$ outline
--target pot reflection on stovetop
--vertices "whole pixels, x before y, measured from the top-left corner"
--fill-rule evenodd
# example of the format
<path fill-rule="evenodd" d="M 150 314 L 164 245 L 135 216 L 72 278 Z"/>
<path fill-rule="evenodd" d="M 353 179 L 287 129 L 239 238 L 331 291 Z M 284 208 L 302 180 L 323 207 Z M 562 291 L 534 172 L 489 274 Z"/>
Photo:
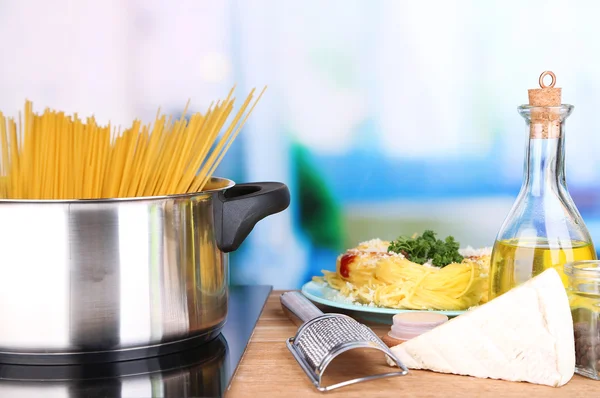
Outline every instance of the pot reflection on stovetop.
<path fill-rule="evenodd" d="M 227 388 L 229 371 L 229 351 L 226 339 L 220 334 L 216 339 L 199 347 L 173 354 L 141 360 L 85 365 L 55 366 L 0 365 L 0 397 L 42 397 L 46 398 L 63 397 L 75 398 L 124 397 L 207 397 L 222 396 Z"/>
<path fill-rule="evenodd" d="M 104 398 L 122 397 L 133 398 L 167 397 L 171 398 L 216 397 L 224 395 L 242 358 L 264 305 L 271 291 L 271 286 L 230 286 L 228 319 L 219 336 L 208 343 L 175 353 L 138 360 L 82 365 L 0 365 L 0 397 L 37 398 L 71 397 Z"/>

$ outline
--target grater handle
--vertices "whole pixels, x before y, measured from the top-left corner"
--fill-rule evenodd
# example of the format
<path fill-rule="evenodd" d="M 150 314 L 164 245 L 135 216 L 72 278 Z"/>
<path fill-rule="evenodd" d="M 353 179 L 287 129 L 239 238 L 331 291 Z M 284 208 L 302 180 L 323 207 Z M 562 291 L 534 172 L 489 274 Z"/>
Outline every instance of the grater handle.
<path fill-rule="evenodd" d="M 288 292 L 282 294 L 280 298 L 281 303 L 284 310 L 291 319 L 298 325 L 306 322 L 323 315 L 323 312 L 321 311 L 301 293 L 296 291 Z"/>

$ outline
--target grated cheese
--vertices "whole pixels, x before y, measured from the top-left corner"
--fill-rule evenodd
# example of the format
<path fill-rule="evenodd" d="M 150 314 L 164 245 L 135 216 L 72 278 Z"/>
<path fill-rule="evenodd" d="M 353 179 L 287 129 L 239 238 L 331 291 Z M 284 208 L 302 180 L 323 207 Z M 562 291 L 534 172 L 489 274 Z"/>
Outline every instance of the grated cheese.
<path fill-rule="evenodd" d="M 383 253 L 387 252 L 390 242 L 388 241 L 384 241 L 378 238 L 372 239 L 368 241 L 362 242 L 356 247 L 357 250 L 365 252 L 374 252 Z"/>
<path fill-rule="evenodd" d="M 491 247 L 487 247 L 476 249 L 470 246 L 465 247 L 467 248 L 459 249 L 459 253 L 464 257 L 476 257 L 487 256 L 491 255 L 492 249 Z"/>

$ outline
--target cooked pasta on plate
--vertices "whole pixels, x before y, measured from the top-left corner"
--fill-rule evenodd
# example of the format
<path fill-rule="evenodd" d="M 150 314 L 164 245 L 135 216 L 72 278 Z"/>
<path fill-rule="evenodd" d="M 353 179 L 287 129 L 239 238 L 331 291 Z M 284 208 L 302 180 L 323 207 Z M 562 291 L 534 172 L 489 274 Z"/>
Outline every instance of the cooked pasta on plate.
<path fill-rule="evenodd" d="M 320 283 L 336 290 L 345 302 L 359 304 L 364 306 L 411 310 L 460 311 L 487 302 L 488 273 L 491 249 L 487 248 L 477 250 L 470 248 L 460 250 L 457 242 L 450 236 L 444 241 L 436 239 L 433 231 L 425 231 L 422 236 L 402 237 L 392 242 L 375 239 L 362 243 L 337 257 L 336 272 L 323 271 L 323 276 L 313 278 L 313 283 Z"/>

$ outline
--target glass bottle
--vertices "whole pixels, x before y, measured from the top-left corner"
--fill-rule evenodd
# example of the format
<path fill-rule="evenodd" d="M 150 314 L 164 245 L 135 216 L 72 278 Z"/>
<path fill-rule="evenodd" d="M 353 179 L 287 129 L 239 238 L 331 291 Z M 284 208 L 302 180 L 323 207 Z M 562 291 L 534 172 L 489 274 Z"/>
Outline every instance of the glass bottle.
<path fill-rule="evenodd" d="M 553 73 L 551 87 L 546 87 L 543 83 L 544 73 L 539 80 L 542 89 L 530 90 L 530 104 L 518 107 L 519 114 L 525 118 L 529 136 L 526 151 L 523 183 L 519 194 L 497 236 L 492 253 L 490 267 L 490 299 L 498 296 L 549 268 L 554 268 L 559 272 L 566 288 L 568 281 L 563 272 L 564 263 L 582 260 L 596 259 L 596 253 L 589 233 L 567 189 L 564 161 L 565 120 L 572 112 L 574 106 L 560 103 L 560 89 L 554 88 L 555 77 Z"/>
<path fill-rule="evenodd" d="M 595 380 L 600 380 L 600 261 L 580 261 L 579 262 L 567 263 L 564 267 L 564 271 L 569 279 L 568 295 L 573 321 L 576 359 L 575 368 L 576 373 Z"/>

